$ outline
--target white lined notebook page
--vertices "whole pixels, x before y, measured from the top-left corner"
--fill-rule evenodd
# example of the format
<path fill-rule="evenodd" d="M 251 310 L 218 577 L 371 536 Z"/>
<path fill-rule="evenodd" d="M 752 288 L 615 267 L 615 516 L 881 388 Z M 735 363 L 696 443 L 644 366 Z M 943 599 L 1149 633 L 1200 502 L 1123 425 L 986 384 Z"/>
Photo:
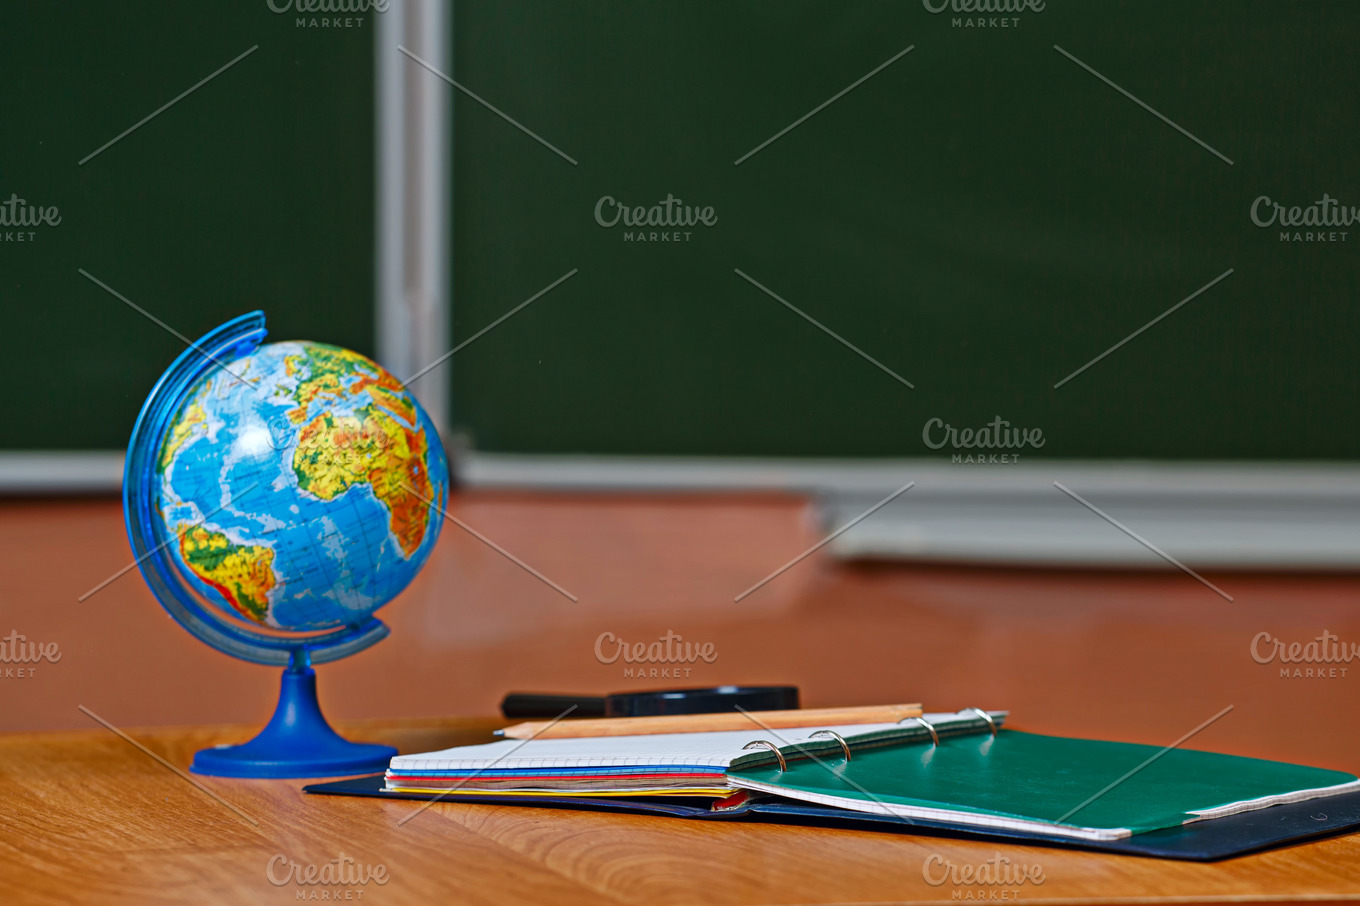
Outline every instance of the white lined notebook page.
<path fill-rule="evenodd" d="M 507 740 L 392 758 L 389 770 L 394 773 L 450 770 L 509 769 L 601 768 L 628 766 L 698 766 L 724 772 L 736 758 L 753 753 L 742 748 L 752 740 L 765 739 L 778 746 L 808 742 L 812 734 L 824 729 L 834 730 L 853 744 L 856 737 L 898 730 L 898 724 L 881 723 L 767 730 L 755 725 L 749 730 L 608 737 Z M 928 714 L 924 717 L 941 730 L 968 719 L 964 714 Z M 827 741 L 818 739 L 819 747 Z"/>

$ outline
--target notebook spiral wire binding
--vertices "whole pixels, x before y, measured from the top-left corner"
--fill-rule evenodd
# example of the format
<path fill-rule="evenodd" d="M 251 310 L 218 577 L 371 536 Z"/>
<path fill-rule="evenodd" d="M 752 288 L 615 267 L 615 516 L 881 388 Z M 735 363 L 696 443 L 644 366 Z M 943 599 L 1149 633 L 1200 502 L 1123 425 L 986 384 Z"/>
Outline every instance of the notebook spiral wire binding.
<path fill-rule="evenodd" d="M 973 707 L 963 709 L 961 710 L 974 713 L 980 716 L 987 724 L 990 730 L 991 735 L 994 739 L 997 735 L 998 729 L 994 720 L 985 710 Z"/>
<path fill-rule="evenodd" d="M 925 727 L 930 734 L 934 746 L 938 748 L 939 742 L 939 736 L 934 726 L 923 718 L 917 717 L 904 718 L 897 723 L 901 724 L 910 721 L 915 721 Z"/>
<path fill-rule="evenodd" d="M 851 759 L 851 751 L 847 742 L 840 733 L 833 730 L 826 729 L 819 730 L 811 734 L 810 738 L 824 737 L 833 738 L 840 744 L 844 754 L 844 760 L 848 763 Z"/>
<path fill-rule="evenodd" d="M 776 745 L 766 740 L 754 740 L 746 744 L 743 749 L 750 749 L 754 747 L 765 747 L 774 753 L 778 761 L 780 771 L 783 772 L 787 770 L 787 763 L 785 757 Z"/>
<path fill-rule="evenodd" d="M 777 746 L 767 740 L 761 739 L 752 741 L 743 746 L 744 750 L 759 747 L 765 747 L 776 755 L 781 773 L 787 770 L 786 758 Z M 810 738 L 834 738 L 840 745 L 847 763 L 851 760 L 851 748 L 842 735 L 834 730 L 824 729 L 810 734 Z M 939 734 L 933 724 L 921 717 L 910 717 L 898 721 L 899 725 L 910 721 L 914 721 L 924 727 L 930 735 L 934 748 L 939 746 Z M 996 737 L 998 730 L 994 719 L 985 710 L 969 707 L 960 711 L 975 713 L 986 722 L 992 737 Z"/>

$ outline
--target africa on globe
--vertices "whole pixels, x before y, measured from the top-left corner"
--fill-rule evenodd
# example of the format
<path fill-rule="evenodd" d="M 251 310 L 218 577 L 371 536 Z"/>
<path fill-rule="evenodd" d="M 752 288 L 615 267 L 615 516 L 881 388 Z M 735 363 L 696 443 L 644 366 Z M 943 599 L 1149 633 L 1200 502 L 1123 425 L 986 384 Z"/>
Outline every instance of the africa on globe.
<path fill-rule="evenodd" d="M 410 392 L 387 371 L 359 353 L 321 343 L 279 341 L 206 371 L 190 388 L 166 429 L 153 465 L 154 504 L 175 563 L 197 592 L 228 615 L 273 630 L 314 631 L 361 623 L 410 584 L 434 547 L 448 490 L 448 466 L 435 429 Z"/>

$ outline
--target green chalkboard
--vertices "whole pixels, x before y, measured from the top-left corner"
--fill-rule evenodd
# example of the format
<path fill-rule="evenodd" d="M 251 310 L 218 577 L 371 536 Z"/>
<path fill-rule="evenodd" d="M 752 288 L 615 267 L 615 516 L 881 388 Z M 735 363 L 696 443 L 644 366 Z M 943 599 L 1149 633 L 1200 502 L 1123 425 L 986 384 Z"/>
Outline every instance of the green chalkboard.
<path fill-rule="evenodd" d="M 272 10 L 267 2 L 141 1 L 130 4 L 82 0 L 58 3 L 6 3 L 0 6 L 0 103 L 5 131 L 0 160 L 0 203 L 16 195 L 26 207 L 55 208 L 56 222 L 20 229 L 0 224 L 0 341 L 11 389 L 0 425 L 0 449 L 113 449 L 125 446 L 141 402 L 184 343 L 81 274 L 81 269 L 192 340 L 235 314 L 263 308 L 273 339 L 310 338 L 373 353 L 373 37 L 371 20 L 325 29 Z M 96 155 L 92 153 L 238 57 L 234 64 Z"/>
<path fill-rule="evenodd" d="M 1281 231 L 1252 221 L 1256 198 L 1304 208 L 1325 196 L 1359 208 L 1360 3 L 1246 1 L 1228 4 L 1164 0 L 959 4 L 1027 7 L 1007 14 L 956 13 L 943 0 L 880 2 L 463 2 L 455 5 L 454 66 L 458 82 L 535 134 L 531 136 L 460 92 L 455 102 L 453 341 L 468 337 L 573 269 L 576 274 L 456 354 L 450 371 L 455 423 L 484 451 L 835 456 L 930 456 L 921 434 L 928 420 L 975 428 L 996 418 L 1044 433 L 1046 457 L 1353 458 L 1360 454 L 1355 360 L 1360 324 L 1360 226 Z M 649 207 L 670 197 L 712 213 L 715 224 L 638 230 L 600 225 L 623 205 Z M 1231 269 L 1230 274 L 1055 390 L 1055 384 Z M 879 362 L 867 361 L 735 272 L 739 270 Z"/>

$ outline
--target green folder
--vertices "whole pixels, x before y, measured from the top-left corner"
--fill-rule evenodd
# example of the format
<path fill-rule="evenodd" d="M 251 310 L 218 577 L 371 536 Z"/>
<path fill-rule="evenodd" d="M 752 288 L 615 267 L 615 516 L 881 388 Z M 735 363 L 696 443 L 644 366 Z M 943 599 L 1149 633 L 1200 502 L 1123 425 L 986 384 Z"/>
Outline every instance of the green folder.
<path fill-rule="evenodd" d="M 773 763 L 732 767 L 727 777 L 741 788 L 838 807 L 899 817 L 908 823 L 914 818 L 951 821 L 968 826 L 1062 835 L 1084 840 L 1109 840 L 1265 807 L 1360 790 L 1356 776 L 1344 772 L 1194 750 L 1050 736 L 1003 729 L 996 734 L 942 735 L 937 746 L 930 741 L 854 750 L 848 763 L 840 754 L 829 757 L 819 748 L 815 757 L 788 757 L 785 770 Z"/>

